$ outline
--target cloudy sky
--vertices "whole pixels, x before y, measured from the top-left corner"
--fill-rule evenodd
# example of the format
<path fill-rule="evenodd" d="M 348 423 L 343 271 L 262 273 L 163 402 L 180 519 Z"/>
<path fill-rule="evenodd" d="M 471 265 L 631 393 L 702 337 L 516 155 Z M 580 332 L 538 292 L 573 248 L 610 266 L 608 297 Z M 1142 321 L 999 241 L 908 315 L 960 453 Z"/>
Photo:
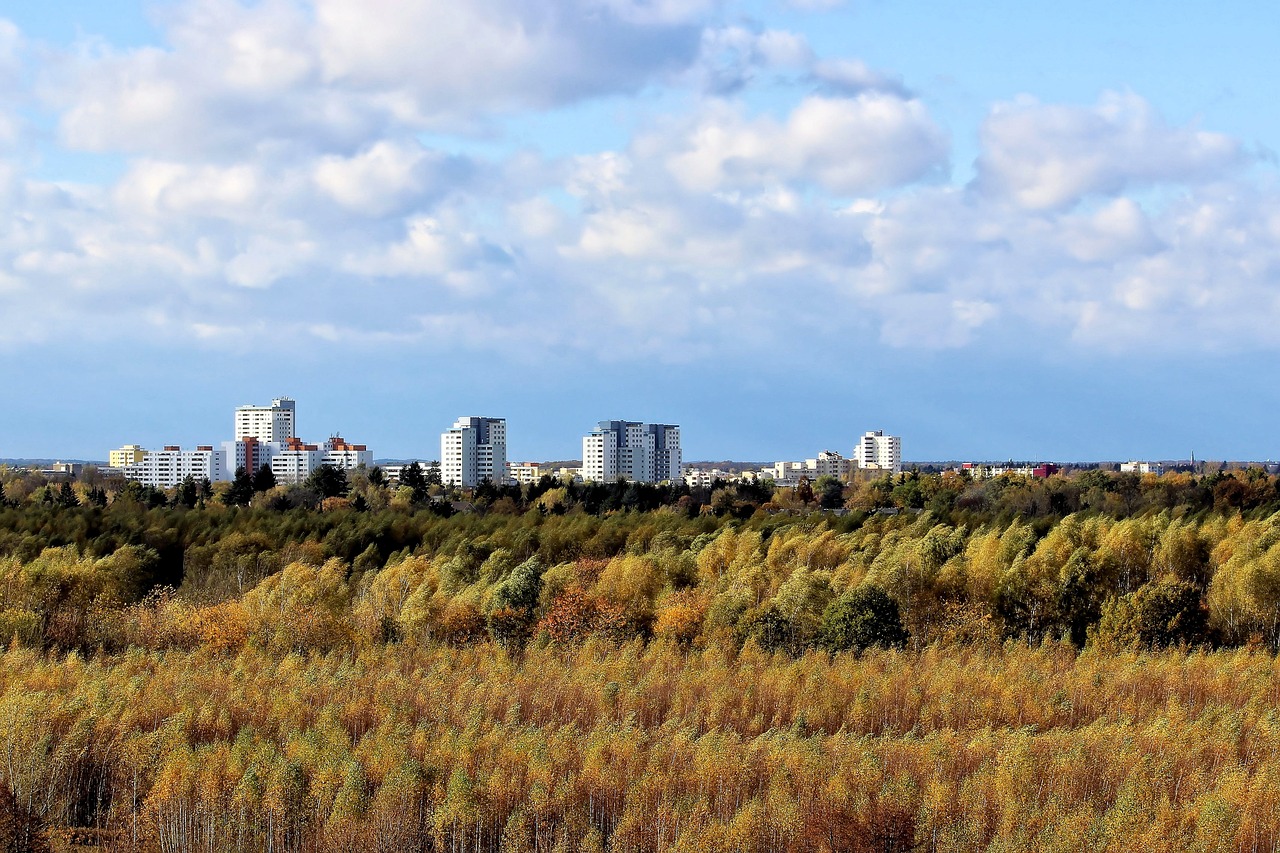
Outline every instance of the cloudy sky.
<path fill-rule="evenodd" d="M 907 459 L 1280 458 L 1276 369 L 1280 347 L 1280 114 L 1274 108 L 1280 6 L 1250 2 L 929 3 L 924 0 L 258 0 L 67 1 L 0 5 L 0 456 L 104 457 L 114 445 L 212 442 L 230 438 L 233 406 L 295 396 L 301 434 L 316 441 L 336 431 L 386 457 L 436 456 L 439 432 L 464 413 L 507 417 L 512 458 L 573 458 L 595 420 L 621 418 L 682 424 L 686 459 L 782 459 L 850 449 L 857 434 L 877 427 L 902 435 Z"/>

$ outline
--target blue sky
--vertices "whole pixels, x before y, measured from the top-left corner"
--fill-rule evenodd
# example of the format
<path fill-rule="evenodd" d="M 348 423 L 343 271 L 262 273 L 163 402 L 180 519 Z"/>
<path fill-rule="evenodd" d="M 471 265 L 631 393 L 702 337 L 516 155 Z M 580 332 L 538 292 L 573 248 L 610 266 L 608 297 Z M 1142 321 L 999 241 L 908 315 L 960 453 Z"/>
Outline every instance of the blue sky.
<path fill-rule="evenodd" d="M 1278 458 L 1273 373 L 1280 347 L 1280 121 L 1270 101 L 1280 9 L 1241 3 L 979 4 L 877 0 L 600 0 L 421 2 L 382 0 L 173 0 L 154 4 L 73 2 L 0 8 L 0 455 L 100 458 L 118 444 L 206 443 L 230 437 L 232 408 L 287 393 L 299 401 L 299 431 L 316 440 L 338 430 L 384 457 L 435 456 L 440 431 L 464 413 L 507 417 L 512 458 L 573 458 L 593 422 L 610 417 L 681 423 L 687 458 L 771 460 L 848 450 L 865 429 L 901 433 L 908 459 Z"/>

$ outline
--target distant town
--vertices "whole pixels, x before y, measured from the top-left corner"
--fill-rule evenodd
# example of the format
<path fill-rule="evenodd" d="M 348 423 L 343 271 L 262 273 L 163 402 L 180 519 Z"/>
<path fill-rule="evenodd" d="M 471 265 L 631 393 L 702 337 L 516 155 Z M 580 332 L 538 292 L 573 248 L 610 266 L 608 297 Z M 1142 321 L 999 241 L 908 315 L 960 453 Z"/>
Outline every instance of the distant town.
<path fill-rule="evenodd" d="M 903 471 L 902 438 L 876 429 L 861 434 L 848 458 L 836 450 L 822 450 L 812 458 L 776 461 L 771 465 L 683 463 L 680 426 L 620 420 L 601 420 L 581 439 L 582 457 L 568 464 L 509 460 L 506 418 L 463 416 L 441 433 L 439 458 L 398 460 L 377 465 L 388 482 L 398 482 L 405 468 L 415 464 L 431 482 L 471 489 L 487 481 L 499 485 L 536 483 L 546 475 L 558 481 L 668 483 L 707 488 L 718 482 L 770 481 L 777 487 L 790 487 L 828 477 L 846 482 L 856 472 L 897 474 Z M 300 485 L 324 466 L 346 472 L 376 467 L 374 451 L 366 444 L 352 442 L 335 433 L 322 442 L 309 442 L 297 435 L 297 402 L 282 395 L 266 405 L 241 405 L 234 410 L 232 439 L 188 448 L 170 444 L 154 450 L 128 443 L 109 451 L 106 465 L 93 466 L 100 477 L 118 477 L 157 489 L 173 489 L 188 480 L 213 483 L 232 481 L 238 474 L 269 475 L 273 484 Z M 956 462 L 924 466 L 931 471 L 950 470 L 979 480 L 1009 474 L 1043 479 L 1063 470 L 1063 464 L 1048 462 L 1014 463 Z M 1106 466 L 1123 473 L 1161 475 L 1168 468 L 1196 470 L 1195 459 L 1176 463 L 1131 460 Z M 93 463 L 55 462 L 39 469 L 47 476 L 76 479 Z"/>

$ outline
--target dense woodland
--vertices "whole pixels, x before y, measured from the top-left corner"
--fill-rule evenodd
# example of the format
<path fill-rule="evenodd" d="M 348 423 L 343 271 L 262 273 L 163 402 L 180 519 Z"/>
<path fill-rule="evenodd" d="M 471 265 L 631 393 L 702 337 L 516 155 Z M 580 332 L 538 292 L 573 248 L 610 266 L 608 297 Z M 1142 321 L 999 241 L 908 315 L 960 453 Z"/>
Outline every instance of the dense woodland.
<path fill-rule="evenodd" d="M 186 484 L 168 493 L 94 479 L 57 485 L 0 468 L 0 633 L 9 640 L 0 677 L 0 850 L 544 851 L 1280 850 L 1280 497 L 1276 479 L 1258 470 L 1136 477 L 1093 471 L 1040 480 L 909 473 L 846 484 L 825 480 L 788 490 L 752 483 L 695 490 L 621 483 L 589 486 L 552 482 L 455 494 L 424 478 L 389 487 L 375 471 L 323 475 L 292 489 L 244 475 L 234 484 Z"/>

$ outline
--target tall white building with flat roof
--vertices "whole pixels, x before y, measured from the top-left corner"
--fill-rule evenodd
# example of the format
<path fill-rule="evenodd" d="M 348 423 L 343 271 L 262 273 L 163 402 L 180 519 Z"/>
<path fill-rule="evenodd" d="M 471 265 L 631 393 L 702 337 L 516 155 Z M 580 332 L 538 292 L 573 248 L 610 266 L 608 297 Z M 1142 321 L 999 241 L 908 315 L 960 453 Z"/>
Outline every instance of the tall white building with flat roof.
<path fill-rule="evenodd" d="M 666 424 L 649 424 L 616 420 L 600 422 L 594 430 L 583 438 L 583 479 L 587 481 L 608 482 L 620 478 L 641 482 L 677 481 L 682 477 L 682 459 L 679 426 Z"/>
<path fill-rule="evenodd" d="M 863 469 L 880 470 L 898 473 L 902 471 L 901 437 L 886 435 L 883 430 L 867 431 L 859 440 L 854 452 L 854 461 L 858 468 Z"/>
<path fill-rule="evenodd" d="M 235 428 L 234 437 L 236 441 L 251 438 L 263 443 L 282 443 L 296 437 L 296 405 L 293 399 L 286 397 L 274 398 L 268 407 L 248 405 L 238 407 L 235 411 Z"/>
<path fill-rule="evenodd" d="M 487 479 L 496 484 L 505 483 L 507 470 L 506 419 L 479 417 L 462 417 L 447 431 L 441 434 L 441 477 L 444 484 L 473 488 Z"/>

